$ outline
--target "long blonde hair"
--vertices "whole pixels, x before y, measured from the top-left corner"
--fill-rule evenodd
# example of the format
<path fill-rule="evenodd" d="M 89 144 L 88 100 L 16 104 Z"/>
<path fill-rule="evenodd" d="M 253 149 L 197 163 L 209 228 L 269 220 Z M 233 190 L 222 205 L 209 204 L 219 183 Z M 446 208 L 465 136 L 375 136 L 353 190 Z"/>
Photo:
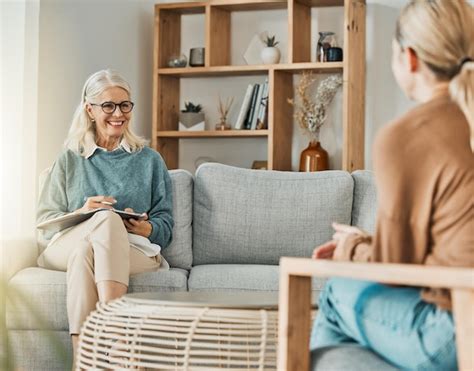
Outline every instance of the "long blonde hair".
<path fill-rule="evenodd" d="M 450 81 L 449 87 L 451 98 L 457 103 L 464 113 L 470 125 L 471 136 L 470 140 L 473 151 L 474 149 L 474 8 L 464 0 L 412 0 L 403 9 L 398 19 L 397 24 L 396 38 L 401 47 L 411 47 L 440 81 Z"/>
<path fill-rule="evenodd" d="M 84 156 L 84 149 L 87 140 L 96 136 L 96 127 L 94 121 L 93 123 L 86 111 L 86 104 L 96 98 L 107 89 L 113 87 L 119 87 L 125 90 L 131 99 L 131 90 L 130 86 L 124 78 L 120 74 L 112 70 L 108 69 L 99 71 L 91 75 L 86 81 L 82 90 L 81 101 L 77 107 L 73 117 L 69 133 L 64 145 L 67 148 Z M 138 136 L 133 133 L 130 128 L 132 124 L 132 119 L 131 119 L 124 133 L 124 137 L 132 151 L 137 151 L 142 149 L 147 143 L 145 139 Z"/>

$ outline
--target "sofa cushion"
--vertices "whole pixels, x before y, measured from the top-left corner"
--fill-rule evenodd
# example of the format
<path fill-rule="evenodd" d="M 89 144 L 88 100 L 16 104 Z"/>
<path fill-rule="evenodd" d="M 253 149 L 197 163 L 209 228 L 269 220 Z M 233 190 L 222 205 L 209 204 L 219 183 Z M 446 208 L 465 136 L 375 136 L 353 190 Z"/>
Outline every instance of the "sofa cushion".
<path fill-rule="evenodd" d="M 7 302 L 7 329 L 29 329 L 68 330 L 68 323 L 66 305 L 66 273 L 35 267 L 30 267 L 19 272 L 9 281 L 8 292 L 11 300 Z M 188 271 L 177 268 L 173 268 L 168 271 L 148 272 L 130 276 L 130 283 L 129 292 L 170 291 L 186 291 Z"/>
<path fill-rule="evenodd" d="M 311 352 L 311 371 L 338 371 L 342 370 L 361 371 L 373 370 L 382 371 L 394 371 L 399 369 L 390 364 L 368 349 L 357 345 L 339 345 L 341 346 L 322 347 Z"/>
<path fill-rule="evenodd" d="M 203 164 L 196 172 L 194 187 L 193 246 L 194 265 L 209 264 L 263 264 L 278 265 L 280 256 L 294 256 L 307 257 L 311 255 L 314 247 L 330 239 L 333 232 L 331 226 L 331 222 L 350 223 L 353 191 L 353 181 L 349 173 L 341 171 L 330 171 L 311 173 L 248 170 L 219 164 Z"/>
<path fill-rule="evenodd" d="M 189 291 L 214 291 L 218 292 L 241 291 L 270 291 L 277 292 L 279 289 L 279 266 L 269 265 L 255 265 L 223 264 L 221 265 L 202 265 L 193 267 L 190 273 L 188 283 Z M 323 288 L 326 279 L 323 278 L 313 277 L 312 282 L 313 298 L 313 302 L 316 303 L 320 292 Z"/>
<path fill-rule="evenodd" d="M 71 370 L 72 361 L 72 349 L 71 338 L 68 331 L 24 330 L 8 330 L 8 340 L 11 353 L 10 353 L 13 364 L 12 370 L 57 371 Z"/>
<path fill-rule="evenodd" d="M 184 170 L 171 170 L 170 175 L 173 185 L 173 216 L 174 222 L 173 235 L 173 239 L 171 243 L 167 248 L 162 250 L 162 254 L 172 267 L 180 268 L 189 270 L 191 268 L 193 259 L 192 252 L 192 216 L 193 202 L 193 178 L 191 174 Z"/>
<path fill-rule="evenodd" d="M 352 220 L 351 224 L 371 233 L 375 232 L 377 202 L 376 191 L 373 172 L 365 170 L 360 170 L 352 173 L 352 176 L 354 180 L 354 192 L 352 212 Z"/>

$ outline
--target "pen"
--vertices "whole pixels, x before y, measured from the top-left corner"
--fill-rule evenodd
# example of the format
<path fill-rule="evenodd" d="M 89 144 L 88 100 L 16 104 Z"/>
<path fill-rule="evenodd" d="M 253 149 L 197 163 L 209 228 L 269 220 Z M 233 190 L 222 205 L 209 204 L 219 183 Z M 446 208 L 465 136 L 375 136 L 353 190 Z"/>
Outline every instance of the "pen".
<path fill-rule="evenodd" d="M 102 204 L 111 206 L 114 205 L 115 201 L 114 203 L 107 201 L 100 201 L 101 204 L 102 202 Z M 88 198 L 86 195 L 83 199 L 84 202 L 86 202 Z"/>

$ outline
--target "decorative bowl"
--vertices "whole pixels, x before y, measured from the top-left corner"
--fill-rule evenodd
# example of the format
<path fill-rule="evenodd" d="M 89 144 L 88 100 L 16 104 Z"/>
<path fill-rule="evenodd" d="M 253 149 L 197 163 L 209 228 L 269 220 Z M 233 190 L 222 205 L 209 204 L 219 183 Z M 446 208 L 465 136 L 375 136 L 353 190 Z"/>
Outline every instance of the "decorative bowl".
<path fill-rule="evenodd" d="M 183 54 L 179 55 L 175 55 L 171 56 L 168 60 L 168 66 L 172 68 L 179 68 L 186 67 L 187 63 L 187 59 L 185 55 Z"/>

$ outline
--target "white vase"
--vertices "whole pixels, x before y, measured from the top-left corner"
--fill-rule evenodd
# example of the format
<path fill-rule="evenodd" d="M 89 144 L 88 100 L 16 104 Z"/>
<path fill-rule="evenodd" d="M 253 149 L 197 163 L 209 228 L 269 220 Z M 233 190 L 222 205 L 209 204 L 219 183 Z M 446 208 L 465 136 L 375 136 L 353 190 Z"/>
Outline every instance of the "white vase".
<path fill-rule="evenodd" d="M 279 63 L 280 59 L 280 51 L 278 48 L 274 47 L 265 47 L 261 52 L 261 58 L 263 63 L 266 64 L 275 64 Z"/>

